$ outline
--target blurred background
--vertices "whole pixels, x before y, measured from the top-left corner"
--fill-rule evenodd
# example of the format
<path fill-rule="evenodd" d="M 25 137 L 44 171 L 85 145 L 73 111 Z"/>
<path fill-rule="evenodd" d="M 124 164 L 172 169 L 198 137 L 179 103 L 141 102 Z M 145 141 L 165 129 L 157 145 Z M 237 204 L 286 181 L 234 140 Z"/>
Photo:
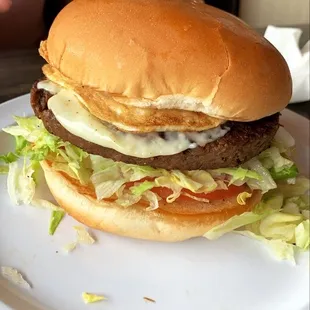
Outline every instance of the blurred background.
<path fill-rule="evenodd" d="M 10 9 L 5 12 L 1 11 L 1 2 L 6 0 L 0 0 L 0 103 L 4 101 L 24 93 L 28 92 L 34 80 L 40 77 L 41 73 L 40 68 L 44 61 L 38 56 L 37 47 L 40 41 L 46 37 L 49 28 L 53 20 L 57 14 L 70 0 L 12 0 Z M 309 38 L 309 0 L 205 0 L 204 2 L 222 9 L 231 13 L 239 17 L 252 26 L 258 31 L 263 34 L 267 25 L 288 26 L 298 27 L 303 30 L 303 34 L 301 38 L 300 45 L 304 44 Z"/>
<path fill-rule="evenodd" d="M 17 47 L 29 47 L 37 44 L 47 32 L 50 25 L 57 14 L 70 0 L 13 0 L 11 8 L 7 12 L 0 14 L 0 49 L 5 49 Z M 205 0 L 204 2 L 229 12 L 239 17 L 252 26 L 258 28 L 263 28 L 270 24 L 281 25 L 300 25 L 309 24 L 309 0 L 215 0 Z"/>

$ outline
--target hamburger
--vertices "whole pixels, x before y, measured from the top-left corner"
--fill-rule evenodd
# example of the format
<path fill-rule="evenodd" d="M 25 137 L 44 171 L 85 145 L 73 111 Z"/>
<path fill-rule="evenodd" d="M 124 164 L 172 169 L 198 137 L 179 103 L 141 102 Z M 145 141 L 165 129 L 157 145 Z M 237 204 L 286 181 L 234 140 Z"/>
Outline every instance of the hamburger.
<path fill-rule="evenodd" d="M 162 241 L 179 241 L 204 235 L 210 237 L 221 228 L 227 231 L 265 219 L 273 208 L 283 217 L 286 200 L 305 193 L 305 179 L 298 178 L 298 169 L 290 157 L 294 139 L 279 124 L 279 113 L 289 102 L 292 91 L 291 76 L 285 60 L 273 46 L 237 17 L 197 1 L 171 0 L 156 1 L 146 0 L 75 0 L 66 6 L 56 18 L 45 41 L 41 42 L 39 53 L 47 62 L 43 67 L 44 78 L 34 83 L 31 92 L 31 103 L 35 116 L 25 119 L 17 118 L 18 125 L 4 130 L 17 136 L 18 153 L 41 165 L 49 188 L 60 207 L 77 220 L 93 228 L 129 237 Z M 293 221 L 296 226 L 305 221 L 307 214 L 300 209 L 298 204 L 298 220 Z M 280 190 L 289 191 L 295 189 L 294 195 L 284 194 Z"/>

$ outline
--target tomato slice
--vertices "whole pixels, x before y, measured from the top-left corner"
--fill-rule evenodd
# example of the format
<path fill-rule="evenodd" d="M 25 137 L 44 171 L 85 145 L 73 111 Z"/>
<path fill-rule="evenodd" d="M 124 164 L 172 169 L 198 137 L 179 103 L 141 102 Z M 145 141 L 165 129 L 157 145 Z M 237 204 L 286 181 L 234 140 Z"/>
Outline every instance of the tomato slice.
<path fill-rule="evenodd" d="M 163 199 L 165 199 L 173 193 L 174 192 L 170 189 L 166 187 L 155 187 L 150 190 L 155 193 Z"/>

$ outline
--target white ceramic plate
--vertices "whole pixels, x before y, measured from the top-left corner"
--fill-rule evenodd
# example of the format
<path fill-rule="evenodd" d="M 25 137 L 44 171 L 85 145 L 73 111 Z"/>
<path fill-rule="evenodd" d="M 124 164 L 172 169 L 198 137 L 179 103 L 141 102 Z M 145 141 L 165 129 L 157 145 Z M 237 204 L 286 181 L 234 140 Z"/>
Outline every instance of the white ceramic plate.
<path fill-rule="evenodd" d="M 62 247 L 76 238 L 72 227 L 76 222 L 68 216 L 60 225 L 54 236 L 48 236 L 49 211 L 23 206 L 14 206 L 10 203 L 6 190 L 6 177 L 0 175 L 0 265 L 14 267 L 23 272 L 34 288 L 28 291 L 20 290 L 0 277 L 0 309 L 34 310 L 39 309 L 75 310 L 83 309 L 128 310 L 156 309 L 163 310 L 227 310 L 306 310 L 309 306 L 309 259 L 308 254 L 299 255 L 296 267 L 288 262 L 277 262 L 265 247 L 258 242 L 233 234 L 211 242 L 201 238 L 179 243 L 169 244 L 128 239 L 104 233 L 93 231 L 99 242 L 91 246 L 79 247 L 69 254 L 63 254 Z M 309 121 L 286 109 L 280 122 L 297 138 L 297 160 L 301 169 L 306 174 L 309 170 Z M 0 128 L 12 124 L 12 115 L 30 115 L 29 96 L 22 96 L 0 106 Z M 90 305 L 84 305 L 80 295 L 84 291 L 106 295 L 109 300 Z M 0 154 L 10 150 L 13 143 L 10 137 L 1 132 L 0 137 Z M 154 299 L 157 303 L 148 303 L 143 300 L 144 296 Z M 44 194 L 48 196 L 47 188 Z"/>

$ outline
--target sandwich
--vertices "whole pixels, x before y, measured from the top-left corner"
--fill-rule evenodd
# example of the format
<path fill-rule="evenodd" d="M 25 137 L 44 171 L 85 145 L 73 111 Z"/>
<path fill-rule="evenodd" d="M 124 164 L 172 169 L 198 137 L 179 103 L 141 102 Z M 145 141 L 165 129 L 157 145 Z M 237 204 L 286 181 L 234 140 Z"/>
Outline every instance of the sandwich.
<path fill-rule="evenodd" d="M 280 124 L 280 113 L 288 104 L 292 91 L 292 82 L 288 66 L 280 54 L 270 43 L 237 17 L 197 1 L 171 0 L 154 1 L 148 0 L 75 0 L 66 6 L 54 20 L 46 40 L 41 42 L 39 53 L 47 61 L 43 68 L 44 78 L 34 83 L 31 92 L 31 103 L 35 116 L 26 118 L 16 117 L 17 125 L 3 130 L 16 137 L 17 145 L 16 157 L 27 156 L 29 164 L 21 171 L 32 179 L 34 175 L 33 163 L 40 163 L 50 190 L 58 204 L 65 212 L 89 227 L 128 237 L 171 242 L 202 236 L 213 239 L 224 233 L 237 229 L 269 239 L 277 239 L 305 249 L 309 246 L 309 238 L 305 240 L 309 223 L 306 194 L 309 184 L 306 178 L 299 176 L 298 169 L 291 157 L 295 141 Z M 296 226 L 303 233 L 295 235 Z M 32 193 L 26 198 L 30 204 Z"/>

